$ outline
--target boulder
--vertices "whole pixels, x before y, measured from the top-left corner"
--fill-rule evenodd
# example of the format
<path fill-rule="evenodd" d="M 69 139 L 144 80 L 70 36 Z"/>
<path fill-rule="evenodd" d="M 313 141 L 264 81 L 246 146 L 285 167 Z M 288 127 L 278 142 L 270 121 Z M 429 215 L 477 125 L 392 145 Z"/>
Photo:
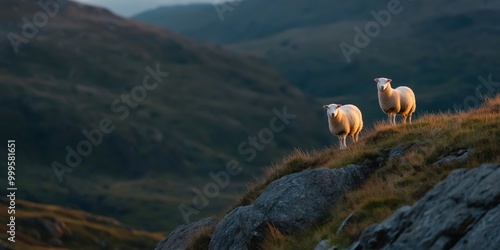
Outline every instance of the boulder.
<path fill-rule="evenodd" d="M 265 238 L 267 230 L 273 227 L 286 234 L 297 232 L 309 226 L 315 222 L 328 216 L 340 197 L 347 191 L 359 187 L 374 169 L 367 166 L 350 165 L 340 169 L 328 169 L 324 168 L 305 171 L 285 176 L 270 183 L 263 193 L 251 205 L 238 207 L 228 214 L 217 226 L 211 240 L 209 249 L 214 250 L 237 249 L 258 249 Z"/>
<path fill-rule="evenodd" d="M 376 249 L 480 249 L 500 249 L 500 204 L 500 165 L 493 165 L 489 164 L 470 170 L 457 170 L 453 172 L 443 181 L 431 190 L 419 201 L 415 205 L 402 207 L 391 216 L 381 223 L 370 226 L 363 232 L 358 241 L 348 249 L 353 250 Z"/>

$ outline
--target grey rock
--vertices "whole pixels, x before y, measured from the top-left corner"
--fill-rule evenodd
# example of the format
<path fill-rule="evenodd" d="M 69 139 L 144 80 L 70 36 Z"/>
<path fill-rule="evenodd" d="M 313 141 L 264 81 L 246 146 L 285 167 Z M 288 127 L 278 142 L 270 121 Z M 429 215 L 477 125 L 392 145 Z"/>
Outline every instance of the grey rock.
<path fill-rule="evenodd" d="M 463 161 L 470 157 L 473 153 L 473 150 L 471 149 L 468 149 L 464 150 L 460 150 L 456 153 L 452 155 L 445 157 L 434 163 L 433 162 L 433 166 L 442 166 L 444 165 L 452 162 Z"/>
<path fill-rule="evenodd" d="M 211 240 L 209 249 L 213 250 L 236 249 L 257 249 L 265 238 L 266 233 L 271 225 L 286 234 L 297 232 L 317 221 L 328 216 L 332 208 L 346 191 L 356 188 L 365 180 L 374 169 L 366 166 L 350 165 L 340 169 L 316 169 L 288 175 L 272 182 L 253 204 L 236 208 L 225 217 L 217 226 Z"/>
<path fill-rule="evenodd" d="M 478 168 L 470 170 L 457 170 L 453 172 L 443 181 L 427 193 L 421 200 L 411 207 L 407 206 L 398 210 L 383 222 L 369 227 L 363 232 L 358 241 L 349 248 L 353 250 L 374 249 L 500 249 L 500 237 L 498 233 L 500 229 L 500 165 L 484 165 Z"/>
<path fill-rule="evenodd" d="M 403 155 L 407 148 L 407 146 L 402 146 L 400 145 L 390 150 L 388 160 L 390 161 L 395 159 Z"/>
<path fill-rule="evenodd" d="M 200 230 L 204 228 L 213 226 L 217 224 L 218 220 L 214 218 L 210 217 L 206 218 L 200 220 L 193 223 L 187 224 L 180 226 L 173 231 L 162 241 L 158 244 L 155 250 L 182 250 L 186 249 L 188 245 L 191 238 Z"/>
<path fill-rule="evenodd" d="M 482 218 L 468 231 L 466 235 L 459 240 L 452 249 L 454 250 L 465 249 L 500 249 L 500 238 L 499 234 L 500 230 L 500 206 L 497 206 L 491 210 Z"/>
<path fill-rule="evenodd" d="M 329 245 L 329 241 L 327 240 L 323 240 L 313 249 L 316 250 L 327 250 Z"/>
<path fill-rule="evenodd" d="M 320 242 L 314 249 L 315 250 L 336 250 L 339 249 L 334 246 L 330 247 L 329 248 L 330 242 L 328 240 L 324 240 Z"/>

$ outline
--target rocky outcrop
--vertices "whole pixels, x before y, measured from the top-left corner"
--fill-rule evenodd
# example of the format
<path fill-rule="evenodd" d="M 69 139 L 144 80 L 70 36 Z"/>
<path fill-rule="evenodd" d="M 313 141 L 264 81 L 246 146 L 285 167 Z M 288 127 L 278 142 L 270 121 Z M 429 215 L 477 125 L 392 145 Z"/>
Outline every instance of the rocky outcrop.
<path fill-rule="evenodd" d="M 457 170 L 430 191 L 415 205 L 402 207 L 382 223 L 373 225 L 367 228 L 360 237 L 358 242 L 354 243 L 349 250 L 378 249 L 500 249 L 500 200 L 500 165 L 484 165 L 476 169 L 470 170 Z"/>
<path fill-rule="evenodd" d="M 369 175 L 374 169 L 367 166 L 350 165 L 340 169 L 316 169 L 293 174 L 281 178 L 271 183 L 253 204 L 236 208 L 223 219 L 217 226 L 211 240 L 209 249 L 214 250 L 237 249 L 257 249 L 264 239 L 267 231 L 271 226 L 286 234 L 300 231 L 318 220 L 327 216 L 340 197 L 347 191 L 358 187 Z"/>
<path fill-rule="evenodd" d="M 218 223 L 217 219 L 211 217 L 209 218 L 205 218 L 190 224 L 186 224 L 179 227 L 172 232 L 162 241 L 158 245 L 154 250 L 179 250 L 186 249 L 189 243 L 189 240 L 198 232 L 202 229 L 214 226 Z"/>
<path fill-rule="evenodd" d="M 453 154 L 442 158 L 438 161 L 433 164 L 433 166 L 442 166 L 449 163 L 463 161 L 467 159 L 473 154 L 473 150 L 471 149 L 463 149 Z"/>

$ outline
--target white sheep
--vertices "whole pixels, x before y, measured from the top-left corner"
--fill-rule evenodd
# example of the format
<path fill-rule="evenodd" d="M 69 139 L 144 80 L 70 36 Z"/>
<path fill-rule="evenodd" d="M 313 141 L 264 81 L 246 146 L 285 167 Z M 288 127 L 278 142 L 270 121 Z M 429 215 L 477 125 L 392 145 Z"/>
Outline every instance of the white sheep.
<path fill-rule="evenodd" d="M 322 106 L 327 109 L 327 113 L 329 124 L 329 129 L 332 134 L 338 136 L 340 146 L 340 150 L 341 149 L 347 148 L 346 141 L 346 136 L 351 136 L 353 142 L 357 142 L 361 131 L 363 127 L 362 112 L 355 106 L 350 104 L 346 105 L 334 104 L 330 104 Z"/>
<path fill-rule="evenodd" d="M 387 78 L 374 78 L 375 82 L 377 82 L 378 96 L 380 106 L 383 111 L 387 114 L 389 119 L 389 123 L 392 125 L 396 125 L 396 115 L 399 114 L 403 116 L 403 123 L 406 123 L 408 117 L 411 124 L 412 116 L 416 109 L 416 99 L 413 91 L 409 87 L 405 86 L 401 86 L 393 89 L 390 84 L 392 80 Z"/>

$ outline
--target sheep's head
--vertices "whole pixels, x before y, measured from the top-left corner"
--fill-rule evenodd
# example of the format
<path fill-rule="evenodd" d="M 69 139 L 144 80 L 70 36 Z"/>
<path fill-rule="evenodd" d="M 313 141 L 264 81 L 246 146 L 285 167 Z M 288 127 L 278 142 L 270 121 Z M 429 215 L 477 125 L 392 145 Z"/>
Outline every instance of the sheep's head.
<path fill-rule="evenodd" d="M 377 87 L 379 91 L 385 91 L 389 86 L 390 88 L 390 84 L 392 80 L 393 79 L 383 78 L 375 78 L 374 81 L 377 82 Z"/>
<path fill-rule="evenodd" d="M 340 104 L 328 104 L 330 105 L 326 105 L 322 106 L 326 109 L 327 109 L 327 113 L 328 117 L 334 118 L 338 115 L 339 109 L 342 105 Z"/>

